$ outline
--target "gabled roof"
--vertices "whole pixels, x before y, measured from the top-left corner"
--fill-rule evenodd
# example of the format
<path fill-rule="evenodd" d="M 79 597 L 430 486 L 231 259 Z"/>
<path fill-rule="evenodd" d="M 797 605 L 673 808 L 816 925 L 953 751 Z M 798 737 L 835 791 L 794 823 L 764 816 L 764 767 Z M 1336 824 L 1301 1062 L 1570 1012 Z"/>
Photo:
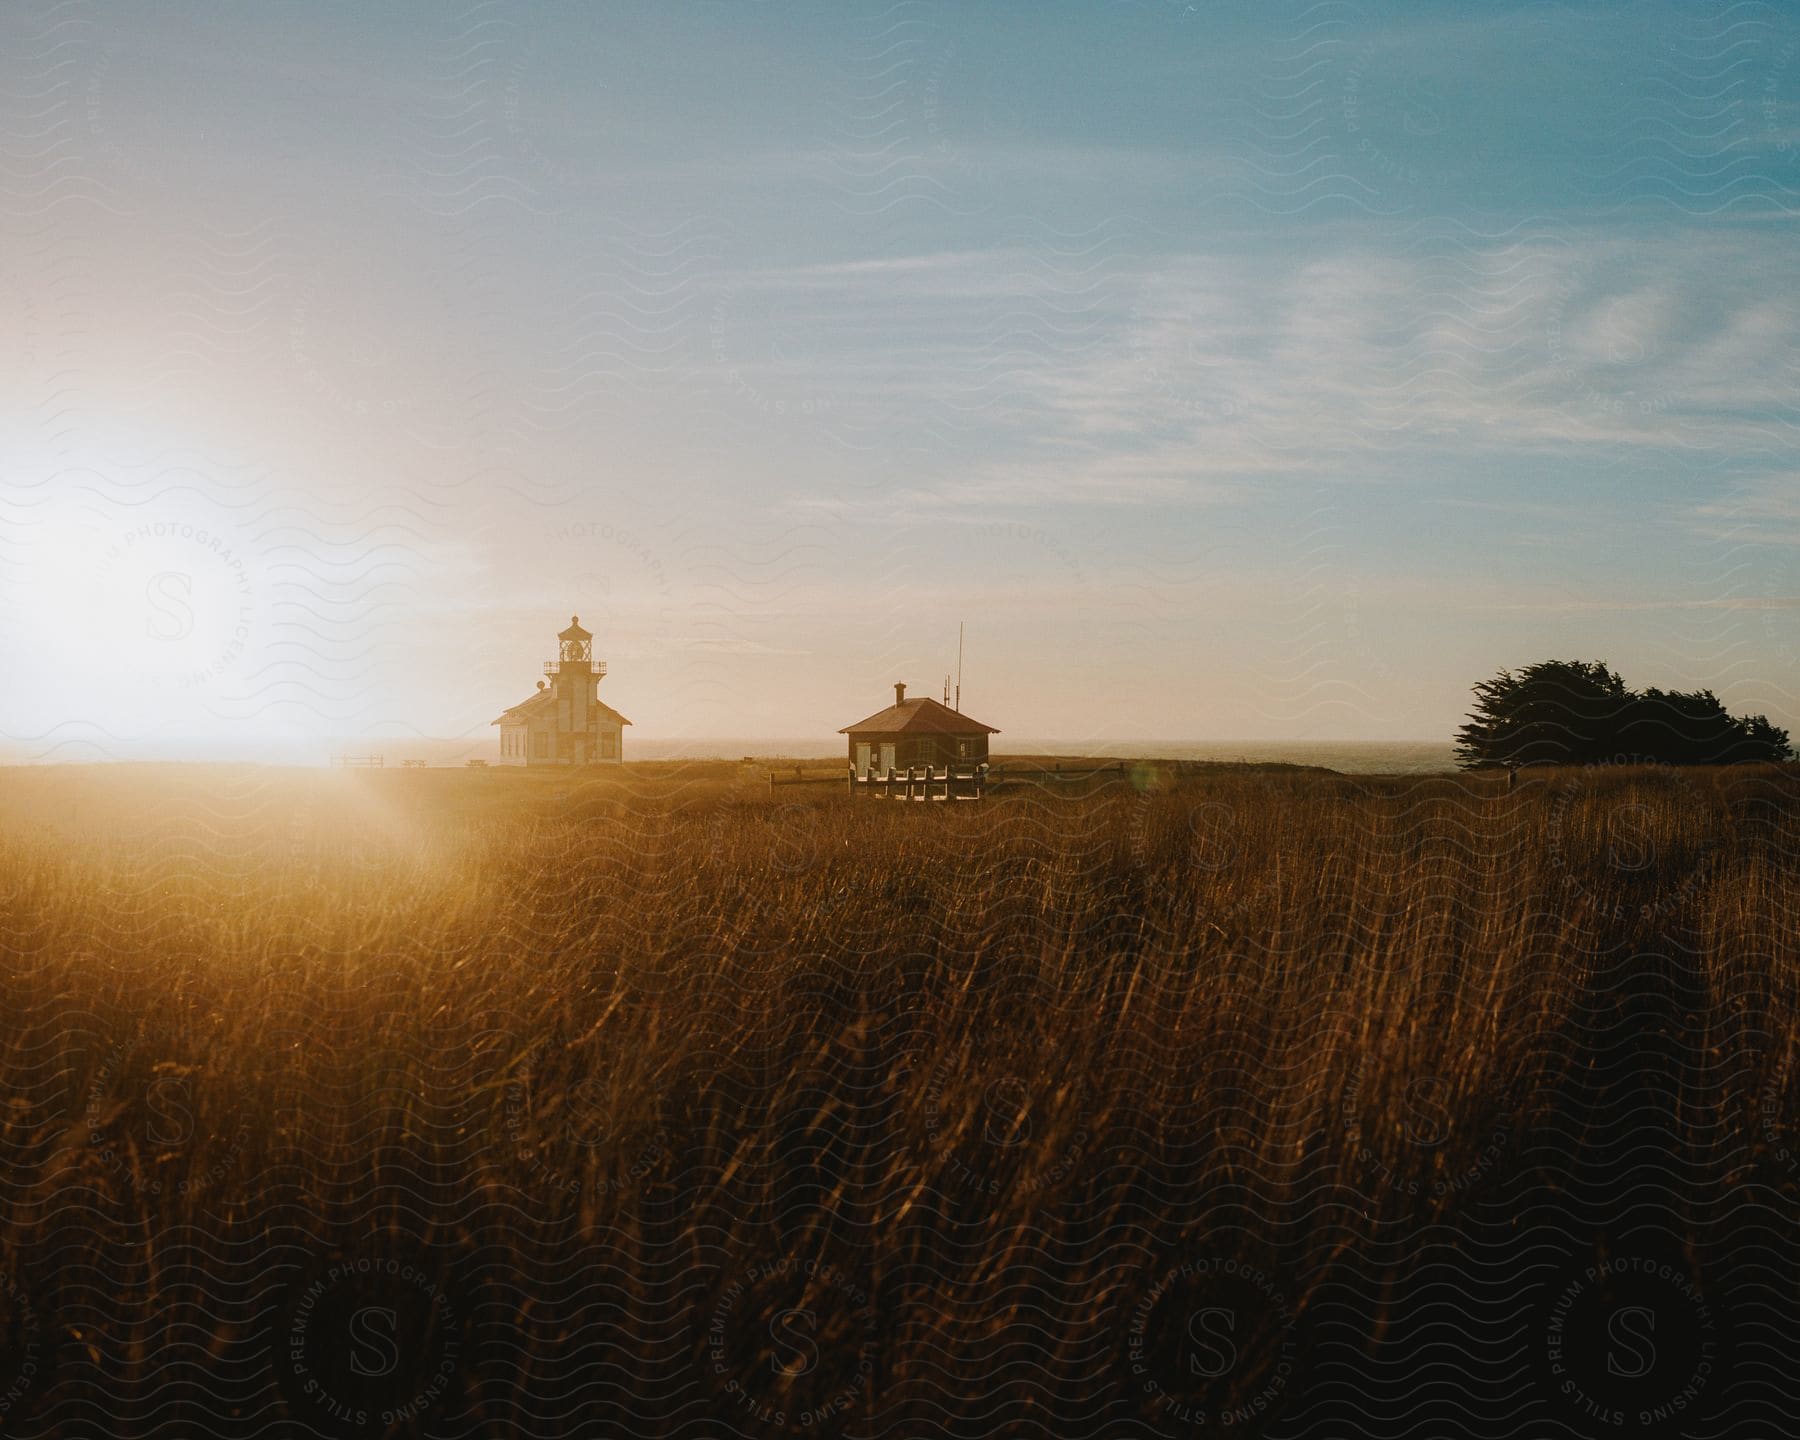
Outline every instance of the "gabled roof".
<path fill-rule="evenodd" d="M 979 733 L 998 734 L 998 729 L 968 717 L 929 697 L 918 697 L 904 700 L 839 731 L 843 734 L 872 733 L 898 733 L 966 735 Z"/>
<path fill-rule="evenodd" d="M 490 723 L 496 725 L 503 724 L 526 723 L 545 711 L 554 708 L 554 691 L 546 687 L 538 691 L 526 700 L 504 711 L 502 715 Z M 596 700 L 592 703 L 592 708 L 601 717 L 617 723 L 622 726 L 632 724 L 629 720 L 603 702 Z"/>
<path fill-rule="evenodd" d="M 553 692 L 547 688 L 538 690 L 526 700 L 504 711 L 500 717 L 489 723 L 494 724 L 524 722 L 554 704 Z"/>

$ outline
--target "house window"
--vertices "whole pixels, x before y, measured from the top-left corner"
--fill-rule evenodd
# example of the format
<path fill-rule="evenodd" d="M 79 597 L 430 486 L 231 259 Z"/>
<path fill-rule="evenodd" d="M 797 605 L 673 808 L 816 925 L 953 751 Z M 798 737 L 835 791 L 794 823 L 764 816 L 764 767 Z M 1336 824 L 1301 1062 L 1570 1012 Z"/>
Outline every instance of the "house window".
<path fill-rule="evenodd" d="M 956 751 L 958 758 L 969 758 L 971 751 L 971 741 L 966 738 L 958 738 Z"/>
<path fill-rule="evenodd" d="M 618 759 L 619 747 L 619 737 L 617 733 L 609 731 L 601 733 L 600 740 L 600 756 L 604 759 Z"/>
<path fill-rule="evenodd" d="M 549 738 L 548 731 L 537 731 L 533 737 L 533 752 L 534 758 L 542 759 L 548 758 L 549 752 L 548 742 Z"/>

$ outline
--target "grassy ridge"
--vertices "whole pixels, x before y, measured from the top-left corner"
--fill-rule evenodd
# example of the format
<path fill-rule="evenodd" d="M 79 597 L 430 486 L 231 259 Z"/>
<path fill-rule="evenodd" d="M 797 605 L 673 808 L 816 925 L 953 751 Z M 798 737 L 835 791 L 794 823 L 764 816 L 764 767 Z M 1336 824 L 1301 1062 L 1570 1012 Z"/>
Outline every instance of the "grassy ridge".
<path fill-rule="evenodd" d="M 1412 1414 L 1416 1379 L 1368 1381 L 1412 1346 L 1431 1252 L 1502 1255 L 1534 1284 L 1627 1231 L 1611 1197 L 1648 1184 L 1680 1265 L 1719 1270 L 1697 1238 L 1722 1197 L 1786 1193 L 1797 1000 L 1796 777 L 1792 770 L 1570 772 L 1535 777 L 1509 794 L 1492 776 L 1403 780 L 1150 766 L 1097 794 L 1022 793 L 967 807 L 852 804 L 828 786 L 767 793 L 764 770 L 673 763 L 590 777 L 416 771 L 342 775 L 169 767 L 10 772 L 0 793 L 0 943 L 5 944 L 0 1268 L 41 1371 L 20 1386 L 22 1430 L 95 1427 L 103 1415 L 178 1426 L 225 1401 L 247 1429 L 299 1415 L 329 1433 L 404 1431 L 419 1411 L 431 1433 L 573 1432 L 610 1419 L 638 1434 L 703 1433 L 710 1416 L 749 1433 L 998 1433 L 1018 1425 L 1152 1435 L 1222 1423 L 1300 1426 L 1348 1398 L 1365 1414 Z M 395 1316 L 394 1366 L 374 1376 L 349 1363 L 360 1312 Z M 1233 1315 L 1228 1365 L 1195 1363 L 1196 1316 Z M 1486 1314 L 1472 1278 L 1460 1293 L 1466 1333 Z M 1530 1406 L 1564 1405 L 1553 1385 L 1521 1383 Z"/>

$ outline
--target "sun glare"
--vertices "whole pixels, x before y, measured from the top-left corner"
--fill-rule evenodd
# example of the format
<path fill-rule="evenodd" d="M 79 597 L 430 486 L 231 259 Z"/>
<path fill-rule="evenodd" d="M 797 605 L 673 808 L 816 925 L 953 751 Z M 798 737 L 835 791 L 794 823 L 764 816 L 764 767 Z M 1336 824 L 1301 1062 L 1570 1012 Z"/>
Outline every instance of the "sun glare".
<path fill-rule="evenodd" d="M 258 599 L 251 569 L 228 527 L 189 506 L 177 517 L 150 504 L 137 509 L 100 501 L 81 505 L 52 501 L 24 517 L 11 611 L 22 631 L 12 727 L 15 734 L 40 735 L 70 717 L 115 738 L 200 737 L 243 722 L 233 719 L 257 627 Z"/>

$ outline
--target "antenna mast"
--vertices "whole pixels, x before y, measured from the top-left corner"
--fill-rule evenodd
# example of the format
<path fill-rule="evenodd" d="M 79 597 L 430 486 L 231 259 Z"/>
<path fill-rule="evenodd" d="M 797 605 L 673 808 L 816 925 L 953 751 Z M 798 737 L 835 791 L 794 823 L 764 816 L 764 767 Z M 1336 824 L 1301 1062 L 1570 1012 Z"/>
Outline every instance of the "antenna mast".
<path fill-rule="evenodd" d="M 959 621 L 959 632 L 958 659 L 956 677 L 956 692 L 955 709 L 960 715 L 960 696 L 962 667 L 964 622 Z"/>

